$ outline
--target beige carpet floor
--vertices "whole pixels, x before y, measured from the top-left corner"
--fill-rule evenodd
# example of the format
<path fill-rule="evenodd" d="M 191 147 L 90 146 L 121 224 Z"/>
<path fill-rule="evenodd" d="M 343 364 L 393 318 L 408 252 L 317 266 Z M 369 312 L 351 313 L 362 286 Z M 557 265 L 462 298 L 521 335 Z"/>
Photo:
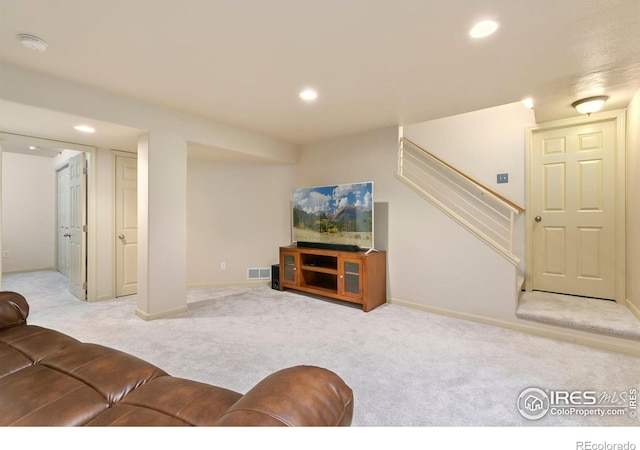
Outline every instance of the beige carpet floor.
<path fill-rule="evenodd" d="M 516 316 L 522 319 L 535 321 L 563 327 L 571 328 L 634 340 L 640 342 L 640 320 L 634 316 L 626 306 L 612 301 L 572 296 L 546 292 L 533 291 L 522 294 L 517 311 Z"/>
<path fill-rule="evenodd" d="M 388 304 L 366 313 L 351 305 L 312 298 L 289 291 L 281 292 L 263 286 L 194 290 L 188 292 L 188 312 L 168 318 L 146 322 L 135 316 L 136 298 L 132 296 L 95 303 L 80 302 L 65 291 L 66 279 L 55 272 L 3 276 L 3 289 L 21 292 L 31 304 L 30 323 L 53 328 L 87 342 L 95 342 L 122 350 L 148 360 L 174 375 L 214 384 L 245 392 L 272 371 L 298 364 L 311 364 L 328 368 L 339 374 L 354 389 L 355 407 L 353 425 L 357 427 L 511 426 L 532 427 L 638 427 L 640 422 L 625 415 L 618 416 L 548 415 L 535 421 L 524 418 L 517 409 L 518 396 L 527 388 L 536 387 L 545 390 L 591 390 L 609 395 L 640 388 L 640 358 L 601 350 Z"/>

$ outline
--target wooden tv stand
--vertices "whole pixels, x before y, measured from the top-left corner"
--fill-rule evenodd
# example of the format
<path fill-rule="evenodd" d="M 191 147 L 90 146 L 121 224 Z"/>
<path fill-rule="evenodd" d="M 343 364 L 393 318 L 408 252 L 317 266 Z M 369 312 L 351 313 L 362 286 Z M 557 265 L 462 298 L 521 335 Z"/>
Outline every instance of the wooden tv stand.
<path fill-rule="evenodd" d="M 294 245 L 284 247 L 280 247 L 280 259 L 279 282 L 280 290 L 291 289 L 354 303 L 361 304 L 365 313 L 386 302 L 386 252 L 379 252 L 373 251 L 368 254 L 364 251 L 353 252 L 312 248 L 300 248 Z"/>

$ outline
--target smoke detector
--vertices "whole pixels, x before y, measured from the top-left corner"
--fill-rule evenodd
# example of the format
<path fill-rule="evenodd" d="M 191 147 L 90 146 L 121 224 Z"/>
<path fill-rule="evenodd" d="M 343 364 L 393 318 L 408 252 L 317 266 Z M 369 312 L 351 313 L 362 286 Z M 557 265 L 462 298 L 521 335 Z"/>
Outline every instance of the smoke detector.
<path fill-rule="evenodd" d="M 28 48 L 34 50 L 42 52 L 46 51 L 48 44 L 43 40 L 35 36 L 27 34 L 18 34 L 18 38 L 23 45 Z"/>

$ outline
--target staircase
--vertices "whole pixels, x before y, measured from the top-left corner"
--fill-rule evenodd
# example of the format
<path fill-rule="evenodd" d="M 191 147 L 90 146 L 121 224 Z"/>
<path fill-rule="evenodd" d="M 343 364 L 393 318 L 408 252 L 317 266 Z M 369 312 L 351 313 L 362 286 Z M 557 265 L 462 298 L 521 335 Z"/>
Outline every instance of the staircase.
<path fill-rule="evenodd" d="M 514 220 L 525 209 L 495 192 L 408 139 L 401 137 L 399 141 L 397 179 L 430 202 L 506 259 L 516 267 L 515 280 L 506 282 L 514 282 L 515 316 L 522 320 L 534 322 L 636 342 L 640 341 L 640 323 L 628 308 L 616 302 L 535 291 L 527 293 L 523 290 L 525 279 L 517 270 L 520 260 L 514 253 Z M 615 347 L 619 351 L 628 352 L 627 346 Z M 640 354 L 637 347 L 630 347 L 634 355 Z"/>
<path fill-rule="evenodd" d="M 514 253 L 514 224 L 515 216 L 524 212 L 524 208 L 503 197 L 406 138 L 400 138 L 398 154 L 398 169 L 396 177 L 402 182 L 433 204 L 505 258 L 515 266 L 521 261 Z"/>

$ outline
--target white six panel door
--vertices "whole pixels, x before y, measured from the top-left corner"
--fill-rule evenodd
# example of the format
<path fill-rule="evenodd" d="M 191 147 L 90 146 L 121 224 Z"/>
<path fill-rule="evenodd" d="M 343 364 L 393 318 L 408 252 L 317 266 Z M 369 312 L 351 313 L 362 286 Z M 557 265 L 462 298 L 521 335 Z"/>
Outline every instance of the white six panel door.
<path fill-rule="evenodd" d="M 68 277 L 69 273 L 69 262 L 70 244 L 69 235 L 70 212 L 69 206 L 70 202 L 69 177 L 69 166 L 66 166 L 57 171 L 57 263 L 57 270 L 61 273 Z"/>
<path fill-rule="evenodd" d="M 533 289 L 589 297 L 615 299 L 615 181 L 616 121 L 601 122 L 533 133 L 533 206 L 530 210 L 535 219 L 533 226 L 534 253 L 533 266 Z"/>
<path fill-rule="evenodd" d="M 69 160 L 70 221 L 69 234 L 70 234 L 69 275 L 69 291 L 75 296 L 82 300 L 86 300 L 87 296 L 86 279 L 86 269 L 87 265 L 86 254 L 86 232 L 85 228 L 86 222 L 86 174 L 83 172 L 86 165 L 85 153 L 81 153 Z"/>
<path fill-rule="evenodd" d="M 116 296 L 118 297 L 137 293 L 137 259 L 138 237 L 137 210 L 137 157 L 118 156 L 116 158 L 116 231 L 117 235 L 116 246 Z"/>

